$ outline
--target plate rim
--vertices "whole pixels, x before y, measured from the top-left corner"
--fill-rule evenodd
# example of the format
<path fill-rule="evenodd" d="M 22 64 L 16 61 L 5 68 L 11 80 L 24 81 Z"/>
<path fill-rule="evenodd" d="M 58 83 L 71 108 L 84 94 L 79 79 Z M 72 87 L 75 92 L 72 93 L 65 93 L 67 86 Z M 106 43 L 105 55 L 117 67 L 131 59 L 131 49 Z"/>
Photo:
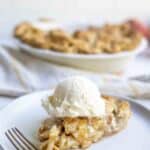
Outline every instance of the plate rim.
<path fill-rule="evenodd" d="M 24 99 L 27 97 L 34 96 L 34 95 L 38 95 L 40 93 L 45 93 L 46 94 L 47 93 L 48 95 L 48 92 L 51 93 L 53 92 L 53 89 L 48 89 L 50 90 L 44 90 L 40 91 L 32 92 L 28 94 L 26 94 L 17 98 L 13 100 L 14 101 L 10 103 L 6 106 L 0 110 L 0 118 L 1 120 L 1 116 L 8 110 L 13 108 L 12 107 L 17 105 L 21 105 L 21 103 L 25 103 L 25 100 L 23 101 L 20 99 Z M 26 99 L 26 101 L 30 101 L 30 99 Z"/>
<path fill-rule="evenodd" d="M 19 97 L 13 100 L 13 102 L 12 102 L 0 110 L 0 118 L 1 120 L 1 116 L 8 110 L 13 108 L 11 107 L 15 108 L 13 106 L 17 105 L 21 105 L 21 103 L 25 103 L 25 101 L 26 100 L 22 100 L 20 99 L 25 99 L 27 97 L 34 96 L 35 95 L 44 94 L 45 92 L 45 95 L 50 95 L 54 92 L 54 88 L 52 89 L 44 90 L 33 92 L 30 93 Z M 148 109 L 143 105 L 135 101 L 134 103 L 134 101 L 124 100 L 126 101 L 130 103 L 130 104 L 134 104 L 139 106 L 140 107 L 144 109 L 148 112 L 150 113 L 150 110 Z M 30 101 L 33 102 L 29 99 L 26 99 L 27 100 L 26 101 Z"/>

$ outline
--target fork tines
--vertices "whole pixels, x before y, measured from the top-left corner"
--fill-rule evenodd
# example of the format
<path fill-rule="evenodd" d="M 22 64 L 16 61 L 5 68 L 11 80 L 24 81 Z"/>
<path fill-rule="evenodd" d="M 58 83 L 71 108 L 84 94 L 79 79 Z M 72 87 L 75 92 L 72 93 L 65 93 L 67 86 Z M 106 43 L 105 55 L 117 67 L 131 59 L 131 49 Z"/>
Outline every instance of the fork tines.
<path fill-rule="evenodd" d="M 5 133 L 5 134 L 8 139 L 12 144 L 15 148 L 17 150 L 39 150 L 23 135 L 16 127 L 14 128 L 8 129 Z"/>

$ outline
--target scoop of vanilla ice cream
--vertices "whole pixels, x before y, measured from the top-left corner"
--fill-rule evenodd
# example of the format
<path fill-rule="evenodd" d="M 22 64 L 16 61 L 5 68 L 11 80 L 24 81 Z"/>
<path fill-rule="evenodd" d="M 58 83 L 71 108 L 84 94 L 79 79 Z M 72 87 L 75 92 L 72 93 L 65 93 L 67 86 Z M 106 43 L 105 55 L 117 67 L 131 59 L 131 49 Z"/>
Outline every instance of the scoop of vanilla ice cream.
<path fill-rule="evenodd" d="M 43 101 L 43 105 L 44 107 L 50 115 L 57 117 L 75 117 L 79 116 L 96 117 L 103 117 L 105 114 L 105 103 L 103 99 L 102 100 L 101 95 L 96 85 L 91 81 L 81 76 L 76 76 L 74 77 L 70 77 L 59 83 L 56 88 L 53 95 L 47 98 Z"/>
<path fill-rule="evenodd" d="M 62 27 L 57 23 L 54 21 L 44 21 L 38 20 L 36 21 L 30 22 L 31 25 L 35 28 L 45 31 L 49 31 L 53 29 L 57 29 Z"/>

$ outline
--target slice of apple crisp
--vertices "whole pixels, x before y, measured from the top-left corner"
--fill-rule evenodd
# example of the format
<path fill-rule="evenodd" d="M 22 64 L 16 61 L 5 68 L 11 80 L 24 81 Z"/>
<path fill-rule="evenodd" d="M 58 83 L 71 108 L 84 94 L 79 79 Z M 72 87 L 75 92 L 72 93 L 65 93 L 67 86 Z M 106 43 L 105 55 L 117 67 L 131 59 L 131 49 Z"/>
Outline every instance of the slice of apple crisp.
<path fill-rule="evenodd" d="M 69 117 L 50 119 L 45 120 L 39 130 L 40 150 L 61 150 L 80 149 L 84 149 L 90 146 L 91 144 L 96 142 L 106 136 L 111 135 L 121 130 L 126 126 L 129 119 L 131 113 L 129 104 L 126 102 L 118 100 L 114 98 L 108 97 L 104 97 L 106 104 L 106 109 L 107 115 L 103 118 L 94 117 L 90 118 L 86 117 L 77 117 L 73 118 Z"/>

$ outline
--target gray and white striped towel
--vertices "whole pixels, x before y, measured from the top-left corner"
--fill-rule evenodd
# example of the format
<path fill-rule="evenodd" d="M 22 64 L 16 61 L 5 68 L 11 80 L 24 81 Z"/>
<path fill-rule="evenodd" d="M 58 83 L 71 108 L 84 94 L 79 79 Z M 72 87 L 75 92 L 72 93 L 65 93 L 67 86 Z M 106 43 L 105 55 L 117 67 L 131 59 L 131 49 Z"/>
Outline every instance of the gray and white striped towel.
<path fill-rule="evenodd" d="M 0 95 L 14 96 L 18 96 L 29 92 L 47 89 L 55 87 L 58 82 L 64 78 L 65 78 L 72 75 L 83 75 L 88 77 L 94 81 L 99 87 L 100 88 L 102 93 L 112 93 L 112 94 L 117 92 L 117 94 L 125 96 L 130 96 L 138 98 L 140 97 L 145 98 L 150 98 L 150 80 L 147 75 L 146 77 L 146 82 L 144 81 L 145 77 L 146 76 L 141 76 L 143 77 L 139 78 L 144 80 L 139 80 L 123 78 L 114 75 L 110 75 L 94 73 L 64 66 L 59 65 L 44 61 L 40 59 L 30 56 L 27 54 L 21 51 L 16 47 L 12 46 L 11 49 L 4 47 L 6 48 L 4 48 L 1 43 L 0 50 Z"/>

